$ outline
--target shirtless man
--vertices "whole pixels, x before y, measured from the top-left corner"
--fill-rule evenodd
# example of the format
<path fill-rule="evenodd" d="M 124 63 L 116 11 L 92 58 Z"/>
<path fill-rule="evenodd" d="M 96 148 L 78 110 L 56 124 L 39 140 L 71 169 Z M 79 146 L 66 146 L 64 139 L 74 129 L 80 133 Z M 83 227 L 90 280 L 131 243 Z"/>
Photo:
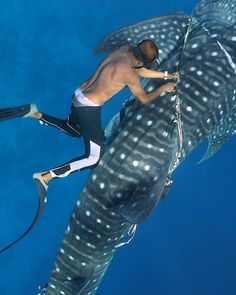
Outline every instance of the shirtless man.
<path fill-rule="evenodd" d="M 174 80 L 178 80 L 178 73 L 169 74 L 168 72 L 161 72 L 149 70 L 151 66 L 159 56 L 158 49 L 153 40 L 144 40 L 134 47 L 127 45 L 121 47 L 107 56 L 90 79 L 80 85 L 80 87 L 75 91 L 72 102 L 71 112 L 66 120 L 56 118 L 37 111 L 31 112 L 29 116 L 41 120 L 47 124 L 55 127 L 72 136 L 79 137 L 83 137 L 85 145 L 85 155 L 74 159 L 64 164 L 45 172 L 37 173 L 33 175 L 41 194 L 45 196 L 48 188 L 48 183 L 51 179 L 64 177 L 75 171 L 94 166 L 98 163 L 105 138 L 101 125 L 101 106 L 105 103 L 126 86 L 128 86 L 131 91 L 138 100 L 144 104 L 150 102 L 164 92 L 172 92 L 175 87 L 175 83 L 169 82 L 154 91 L 147 94 L 142 87 L 139 79 L 140 77 L 151 78 L 157 78 Z"/>

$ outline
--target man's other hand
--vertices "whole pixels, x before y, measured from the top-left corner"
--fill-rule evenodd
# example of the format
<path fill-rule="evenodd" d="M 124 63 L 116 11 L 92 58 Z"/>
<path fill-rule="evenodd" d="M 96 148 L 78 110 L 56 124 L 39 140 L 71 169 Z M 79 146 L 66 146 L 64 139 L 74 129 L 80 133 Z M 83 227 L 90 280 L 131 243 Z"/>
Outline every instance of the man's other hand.
<path fill-rule="evenodd" d="M 179 72 L 175 71 L 177 72 L 169 73 L 168 74 L 168 79 L 178 81 L 179 79 Z"/>
<path fill-rule="evenodd" d="M 167 83 L 162 86 L 163 92 L 167 92 L 170 93 L 174 91 L 176 86 L 176 84 L 177 83 L 169 82 Z"/>

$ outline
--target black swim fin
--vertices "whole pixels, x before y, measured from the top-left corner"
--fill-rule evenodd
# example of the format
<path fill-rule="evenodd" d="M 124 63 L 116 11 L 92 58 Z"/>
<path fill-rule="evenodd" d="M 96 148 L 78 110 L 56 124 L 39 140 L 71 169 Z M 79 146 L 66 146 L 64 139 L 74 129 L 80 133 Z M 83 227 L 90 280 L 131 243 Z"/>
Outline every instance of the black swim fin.
<path fill-rule="evenodd" d="M 32 114 L 38 111 L 36 105 L 34 104 L 28 104 L 24 105 L 10 108 L 0 108 L 0 121 L 3 121 L 11 119 L 24 117 L 24 118 L 28 117 Z"/>

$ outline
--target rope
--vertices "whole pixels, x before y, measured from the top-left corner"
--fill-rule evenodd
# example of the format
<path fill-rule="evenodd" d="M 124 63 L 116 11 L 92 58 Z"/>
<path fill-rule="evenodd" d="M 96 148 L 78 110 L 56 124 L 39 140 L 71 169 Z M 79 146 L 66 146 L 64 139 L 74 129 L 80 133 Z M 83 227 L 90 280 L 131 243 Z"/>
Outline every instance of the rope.
<path fill-rule="evenodd" d="M 170 165 L 167 178 L 164 186 L 164 190 L 167 191 L 170 186 L 173 182 L 171 175 L 178 165 L 179 165 L 182 154 L 183 142 L 183 133 L 181 115 L 181 111 L 180 102 L 181 102 L 178 91 L 178 86 L 179 82 L 178 81 L 177 86 L 175 98 L 176 102 L 175 109 L 175 116 L 174 125 L 175 123 L 177 127 L 178 141 L 178 147 L 175 158 L 174 163 Z M 188 24 L 187 31 L 185 35 L 183 47 L 179 62 L 182 60 L 183 52 L 186 46 L 188 38 L 192 28 L 192 18 L 190 18 Z M 167 192 L 164 192 L 163 197 L 165 197 L 166 193 Z"/>
<path fill-rule="evenodd" d="M 121 247 L 130 243 L 134 237 L 137 229 L 137 224 L 132 224 L 128 232 L 128 236 L 130 236 L 130 239 L 128 241 L 124 242 L 122 242 L 116 245 L 115 248 L 117 248 Z"/>

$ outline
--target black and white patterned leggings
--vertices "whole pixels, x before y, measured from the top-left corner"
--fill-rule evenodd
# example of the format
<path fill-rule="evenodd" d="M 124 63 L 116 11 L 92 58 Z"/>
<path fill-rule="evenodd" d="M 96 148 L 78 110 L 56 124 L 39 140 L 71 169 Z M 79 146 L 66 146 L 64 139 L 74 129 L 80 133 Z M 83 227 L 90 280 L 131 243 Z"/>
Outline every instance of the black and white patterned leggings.
<path fill-rule="evenodd" d="M 71 173 L 82 169 L 94 167 L 98 162 L 101 156 L 102 146 L 103 148 L 103 142 L 105 139 L 104 133 L 101 127 L 100 111 L 101 107 L 88 107 L 90 106 L 75 107 L 72 103 L 71 111 L 70 115 L 65 119 L 60 119 L 43 113 L 40 120 L 48 125 L 55 127 L 60 130 L 69 135 L 75 137 L 83 137 L 85 145 L 85 154 L 79 157 L 73 159 L 68 162 L 49 170 L 52 178 L 59 178 L 67 176 Z"/>

